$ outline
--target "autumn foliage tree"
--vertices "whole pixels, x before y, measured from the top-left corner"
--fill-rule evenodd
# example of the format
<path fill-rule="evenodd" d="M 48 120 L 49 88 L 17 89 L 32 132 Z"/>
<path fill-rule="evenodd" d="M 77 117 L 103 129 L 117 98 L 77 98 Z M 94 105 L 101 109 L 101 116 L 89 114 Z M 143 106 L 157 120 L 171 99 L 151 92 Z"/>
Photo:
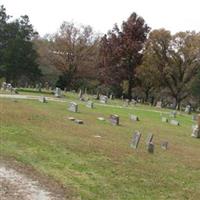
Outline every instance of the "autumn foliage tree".
<path fill-rule="evenodd" d="M 144 19 L 139 16 L 134 12 L 128 19 L 128 20 L 122 23 L 121 31 L 116 24 L 112 31 L 108 32 L 108 34 L 103 37 L 100 44 L 100 73 L 102 80 L 102 82 L 108 85 L 120 85 L 121 81 L 128 80 L 128 98 L 131 99 L 132 97 L 132 90 L 136 68 L 141 62 L 142 57 L 142 53 L 146 39 L 150 29 L 145 22 Z"/>
<path fill-rule="evenodd" d="M 180 109 L 180 105 L 182 101 L 188 97 L 191 93 L 191 85 L 197 74 L 200 67 L 200 34 L 193 32 L 180 32 L 172 36 L 170 32 L 163 29 L 155 30 L 151 33 L 147 43 L 145 56 L 144 60 L 150 67 L 154 67 L 159 73 L 159 79 L 161 84 L 168 89 L 169 95 L 174 98 L 177 109 Z"/>
<path fill-rule="evenodd" d="M 82 78 L 89 78 L 93 77 L 96 72 L 94 68 L 97 57 L 97 51 L 98 37 L 95 36 L 91 27 L 89 26 L 85 26 L 77 27 L 72 23 L 64 22 L 61 26 L 58 32 L 51 37 L 49 43 L 49 52 L 48 54 L 50 62 L 60 71 L 61 75 L 60 80 L 62 83 L 61 87 L 70 87 L 74 85 L 76 81 Z"/>

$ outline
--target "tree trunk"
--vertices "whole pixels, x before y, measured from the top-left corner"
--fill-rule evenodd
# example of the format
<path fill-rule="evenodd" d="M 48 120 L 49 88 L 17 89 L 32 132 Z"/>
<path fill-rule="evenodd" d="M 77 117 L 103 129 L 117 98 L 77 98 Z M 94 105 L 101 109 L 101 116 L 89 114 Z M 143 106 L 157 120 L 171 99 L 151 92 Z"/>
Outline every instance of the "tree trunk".
<path fill-rule="evenodd" d="M 175 106 L 176 110 L 180 110 L 181 104 L 181 99 L 177 97 L 175 97 Z"/>
<path fill-rule="evenodd" d="M 131 76 L 130 75 L 128 82 L 128 98 L 131 102 L 132 98 L 132 85 L 133 81 Z"/>

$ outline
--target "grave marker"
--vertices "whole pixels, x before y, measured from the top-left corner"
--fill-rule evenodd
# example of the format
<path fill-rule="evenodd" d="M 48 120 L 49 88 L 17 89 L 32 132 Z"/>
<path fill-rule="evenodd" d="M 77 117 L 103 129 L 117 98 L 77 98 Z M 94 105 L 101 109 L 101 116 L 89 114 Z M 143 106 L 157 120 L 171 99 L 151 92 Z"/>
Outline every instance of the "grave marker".
<path fill-rule="evenodd" d="M 138 147 L 141 136 L 141 133 L 137 131 L 133 134 L 133 136 L 131 146 L 132 148 L 137 149 L 137 147 Z"/>
<path fill-rule="evenodd" d="M 57 87 L 55 89 L 55 97 L 59 98 L 60 96 L 61 98 L 61 89 Z"/>
<path fill-rule="evenodd" d="M 147 145 L 152 142 L 154 135 L 150 133 L 151 134 L 148 134 L 146 141 L 146 145 Z"/>
<path fill-rule="evenodd" d="M 47 103 L 46 97 L 42 96 L 40 98 L 39 96 L 39 101 L 42 103 Z"/>
<path fill-rule="evenodd" d="M 170 124 L 177 126 L 181 125 L 180 124 L 177 120 L 172 119 L 170 122 Z"/>
<path fill-rule="evenodd" d="M 162 122 L 168 123 L 168 119 L 166 117 L 162 117 Z"/>
<path fill-rule="evenodd" d="M 200 138 L 200 113 L 197 117 L 197 125 L 193 127 L 192 136 L 192 137 L 199 138 Z"/>
<path fill-rule="evenodd" d="M 157 101 L 156 106 L 158 108 L 162 108 L 162 101 Z"/>
<path fill-rule="evenodd" d="M 69 105 L 68 110 L 72 112 L 78 112 L 78 104 L 77 104 L 74 102 L 70 102 Z"/>
<path fill-rule="evenodd" d="M 131 114 L 130 117 L 131 121 L 139 121 L 139 120 L 138 116 Z"/>
<path fill-rule="evenodd" d="M 110 118 L 109 118 L 112 125 L 119 125 L 119 116 L 117 115 L 110 115 Z"/>
<path fill-rule="evenodd" d="M 108 98 L 108 97 L 104 95 L 101 95 L 100 98 L 100 102 L 105 104 L 106 102 L 107 104 Z"/>
<path fill-rule="evenodd" d="M 150 143 L 148 143 L 147 147 L 147 151 L 150 153 L 154 153 L 154 145 L 151 141 Z"/>
<path fill-rule="evenodd" d="M 187 105 L 185 108 L 185 113 L 190 114 L 191 114 L 191 105 Z"/>
<path fill-rule="evenodd" d="M 162 143 L 161 141 L 161 148 L 165 150 L 169 149 L 168 148 L 168 142 L 167 141 L 163 141 Z"/>
<path fill-rule="evenodd" d="M 94 103 L 92 101 L 88 101 L 86 104 L 86 107 L 93 109 L 94 107 Z"/>

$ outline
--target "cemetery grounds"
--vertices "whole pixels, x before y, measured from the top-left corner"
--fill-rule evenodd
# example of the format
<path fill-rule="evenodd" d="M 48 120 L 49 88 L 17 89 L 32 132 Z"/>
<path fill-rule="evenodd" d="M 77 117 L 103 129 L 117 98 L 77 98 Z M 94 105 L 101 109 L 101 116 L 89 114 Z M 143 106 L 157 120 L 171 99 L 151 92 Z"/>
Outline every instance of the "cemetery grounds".
<path fill-rule="evenodd" d="M 200 139 L 191 138 L 192 126 L 196 123 L 192 120 L 192 116 L 182 112 L 177 115 L 176 119 L 180 122 L 180 126 L 174 126 L 169 123 L 164 123 L 160 120 L 162 116 L 169 117 L 170 110 L 141 105 L 131 106 L 125 107 L 120 100 L 109 100 L 108 104 L 104 105 L 94 100 L 94 109 L 87 108 L 84 102 L 78 101 L 78 95 L 74 93 L 65 93 L 65 97 L 60 99 L 67 102 L 49 101 L 46 103 L 42 103 L 37 100 L 33 100 L 0 98 L 0 162 L 13 168 L 20 170 L 31 177 L 36 177 L 42 184 L 47 185 L 55 192 L 62 193 L 68 199 L 101 200 L 148 200 L 160 199 L 181 200 L 187 199 L 192 200 L 196 200 L 200 198 Z M 153 140 L 155 147 L 153 155 L 147 152 L 145 141 L 149 133 L 155 134 Z M 136 150 L 130 147 L 133 134 L 137 129 L 142 134 L 138 148 Z M 74 113 L 68 111 L 68 103 L 72 100 L 79 104 L 79 113 Z M 119 126 L 113 126 L 108 120 L 110 114 L 115 114 L 119 115 Z M 169 149 L 165 150 L 160 148 L 161 141 L 168 141 L 169 145 Z M 77 124 L 69 120 L 68 117 L 73 117 L 77 119 L 83 120 L 84 124 Z M 141 119 L 137 122 L 131 122 L 130 117 L 131 113 L 136 115 Z M 41 95 L 41 93 L 30 91 L 19 92 L 20 94 L 33 95 Z M 54 96 L 46 91 L 45 96 L 53 97 Z M 101 121 L 96 118 L 103 117 L 106 121 Z"/>

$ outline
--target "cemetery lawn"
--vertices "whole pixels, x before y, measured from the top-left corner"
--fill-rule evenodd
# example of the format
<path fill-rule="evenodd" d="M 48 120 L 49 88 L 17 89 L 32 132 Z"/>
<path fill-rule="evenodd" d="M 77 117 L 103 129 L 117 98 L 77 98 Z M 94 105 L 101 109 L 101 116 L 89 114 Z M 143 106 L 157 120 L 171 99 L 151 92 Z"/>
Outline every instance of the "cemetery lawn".
<path fill-rule="evenodd" d="M 124 108 L 95 105 L 94 109 L 87 108 L 84 104 L 79 102 L 79 113 L 72 113 L 67 110 L 67 103 L 50 101 L 44 104 L 34 100 L 22 100 L 0 99 L 0 148 L 1 160 L 15 160 L 43 175 L 49 177 L 71 192 L 69 195 L 71 199 L 96 200 L 155 200 L 159 199 L 182 200 L 186 199 L 195 200 L 199 199 L 200 195 L 200 140 L 191 137 L 191 127 L 194 123 L 189 115 L 182 114 L 177 116 L 180 126 L 175 126 L 161 122 L 161 115 L 158 109 L 145 106 L 140 106 Z M 154 154 L 147 153 L 145 143 L 146 138 L 148 133 L 154 133 L 154 138 L 155 150 Z M 138 149 L 134 151 L 130 146 L 132 135 L 135 130 L 141 131 L 142 135 Z M 120 126 L 114 126 L 108 122 L 108 118 L 110 114 L 118 114 L 120 117 Z M 169 149 L 166 151 L 160 148 L 160 142 L 164 140 L 169 141 Z M 84 124 L 80 125 L 68 120 L 68 116 L 83 120 Z M 132 123 L 129 118 L 131 114 L 139 115 L 140 121 Z M 107 121 L 100 121 L 96 119 L 103 116 Z M 169 116 L 165 113 L 169 110 L 160 110 L 165 112 L 164 116 Z M 119 101 L 113 101 L 117 105 Z M 72 100 L 73 95 L 69 96 Z"/>

